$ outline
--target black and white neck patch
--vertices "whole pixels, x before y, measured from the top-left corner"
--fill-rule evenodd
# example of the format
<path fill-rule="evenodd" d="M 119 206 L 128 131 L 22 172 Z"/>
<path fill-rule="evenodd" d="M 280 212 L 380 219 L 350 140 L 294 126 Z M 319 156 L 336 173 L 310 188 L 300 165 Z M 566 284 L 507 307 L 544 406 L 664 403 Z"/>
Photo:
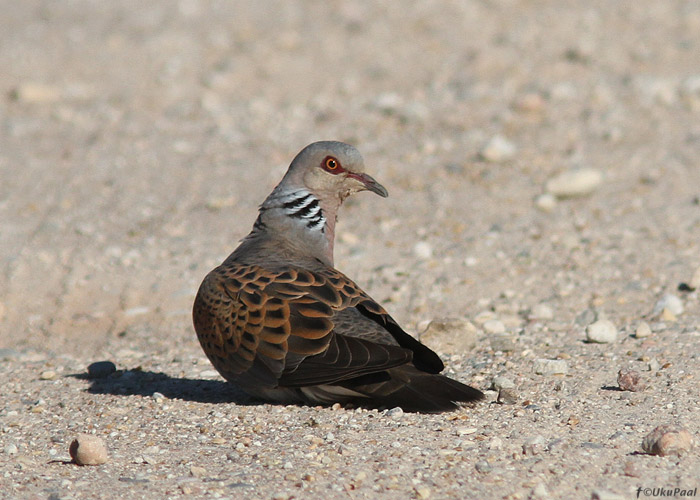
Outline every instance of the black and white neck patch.
<path fill-rule="evenodd" d="M 304 222 L 309 229 L 316 230 L 323 230 L 326 220 L 318 200 L 311 194 L 305 191 L 296 191 L 290 195 L 288 200 L 284 201 L 282 207 L 285 211 L 286 215 L 292 218 L 297 218 Z"/>

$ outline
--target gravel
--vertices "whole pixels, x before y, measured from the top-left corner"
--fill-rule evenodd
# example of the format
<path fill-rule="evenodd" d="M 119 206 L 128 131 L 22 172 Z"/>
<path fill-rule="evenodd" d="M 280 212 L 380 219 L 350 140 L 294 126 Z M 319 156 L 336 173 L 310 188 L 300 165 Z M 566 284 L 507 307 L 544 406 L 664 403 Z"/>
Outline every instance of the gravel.
<path fill-rule="evenodd" d="M 319 498 L 334 499 L 475 498 L 585 498 L 604 491 L 634 499 L 639 487 L 696 486 L 700 460 L 696 447 L 679 455 L 655 456 L 639 453 L 643 437 L 660 424 L 672 421 L 696 441 L 700 430 L 697 396 L 699 295 L 691 290 L 700 255 L 699 120 L 700 19 L 696 4 L 682 0 L 627 2 L 232 2 L 154 1 L 149 3 L 29 0 L 5 5 L 0 28 L 0 321 L 0 490 L 6 498 Z M 274 405 L 258 402 L 224 383 L 202 353 L 191 326 L 191 304 L 201 280 L 250 230 L 260 202 L 279 181 L 293 155 L 312 140 L 337 139 L 354 143 L 365 156 L 368 172 L 389 189 L 389 199 L 359 194 L 340 211 L 335 264 L 383 305 L 411 333 L 437 318 L 460 318 L 476 326 L 465 343 L 435 340 L 449 376 L 486 391 L 486 401 L 447 414 L 390 416 L 382 410 Z M 80 433 L 103 439 L 110 458 L 100 466 L 81 467 L 71 461 L 69 446 Z M 557 175 L 589 169 L 603 174 L 573 197 L 545 189 Z M 606 317 L 620 330 L 614 343 L 585 343 L 585 327 Z M 620 391 L 614 380 L 621 366 L 641 373 L 648 386 L 643 392 Z M 510 405 L 488 388 L 497 375 L 515 382 L 518 399 Z M 492 162 L 481 153 L 498 135 L 516 148 Z M 684 311 L 651 314 L 656 302 L 670 292 L 683 302 Z M 95 379 L 85 367 L 107 359 L 119 369 Z M 529 317 L 539 303 L 551 307 L 552 319 Z M 504 334 L 487 333 L 482 325 L 491 319 L 503 323 Z M 637 337 L 635 327 L 647 321 L 652 334 Z M 539 359 L 550 373 L 535 373 Z"/>

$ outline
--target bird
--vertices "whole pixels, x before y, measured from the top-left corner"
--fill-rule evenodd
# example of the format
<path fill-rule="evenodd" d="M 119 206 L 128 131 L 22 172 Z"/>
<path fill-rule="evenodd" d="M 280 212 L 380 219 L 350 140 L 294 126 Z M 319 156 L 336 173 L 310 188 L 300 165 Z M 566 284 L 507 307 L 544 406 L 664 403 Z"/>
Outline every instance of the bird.
<path fill-rule="evenodd" d="M 480 400 L 485 395 L 477 389 L 442 375 L 444 364 L 436 353 L 402 329 L 386 310 L 343 273 L 334 268 L 334 238 L 338 209 L 349 196 L 365 190 L 387 198 L 388 191 L 365 171 L 363 158 L 355 147 L 339 141 L 320 141 L 308 145 L 296 155 L 282 179 L 262 203 L 251 231 L 222 263 L 206 275 L 199 288 L 193 306 L 193 324 L 200 344 L 211 363 L 224 378 L 254 398 L 279 404 L 332 405 L 336 403 L 378 408 L 401 408 L 405 411 L 431 413 L 455 410 L 464 403 Z"/>

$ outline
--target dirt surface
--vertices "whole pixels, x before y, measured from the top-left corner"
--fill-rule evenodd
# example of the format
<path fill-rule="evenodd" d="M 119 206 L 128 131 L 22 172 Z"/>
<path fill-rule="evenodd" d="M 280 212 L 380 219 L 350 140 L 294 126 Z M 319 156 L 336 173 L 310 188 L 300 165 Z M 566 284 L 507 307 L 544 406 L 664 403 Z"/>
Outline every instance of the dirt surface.
<path fill-rule="evenodd" d="M 632 1 L 200 2 L 194 1 L 110 2 L 0 1 L 0 382 L 0 495 L 4 498 L 399 498 L 637 498 L 639 488 L 699 488 L 699 447 L 677 458 L 643 454 L 641 440 L 659 424 L 683 425 L 697 441 L 700 430 L 700 312 L 698 291 L 678 291 L 700 265 L 700 3 L 689 1 Z M 470 322 L 426 337 L 443 355 L 450 375 L 487 391 L 498 375 L 515 384 L 503 405 L 491 389 L 486 402 L 450 414 L 421 415 L 390 411 L 277 406 L 253 402 L 224 383 L 202 354 L 191 325 L 190 308 L 199 282 L 250 230 L 258 207 L 301 147 L 320 138 L 349 141 L 363 152 L 369 172 L 390 190 L 388 199 L 359 194 L 341 210 L 335 263 L 392 313 L 407 330 L 419 334 L 433 318 L 453 317 Z M 577 168 L 603 173 L 585 196 L 562 199 L 546 194 L 548 180 Z M 81 432 L 101 437 L 109 450 L 109 462 L 94 467 L 70 464 L 69 444 Z M 586 327 L 604 317 L 619 331 L 612 343 L 586 343 Z M 637 371 L 646 390 L 620 391 L 616 376 L 621 368 Z M 111 360 L 118 370 L 104 378 L 87 378 L 88 364 Z"/>

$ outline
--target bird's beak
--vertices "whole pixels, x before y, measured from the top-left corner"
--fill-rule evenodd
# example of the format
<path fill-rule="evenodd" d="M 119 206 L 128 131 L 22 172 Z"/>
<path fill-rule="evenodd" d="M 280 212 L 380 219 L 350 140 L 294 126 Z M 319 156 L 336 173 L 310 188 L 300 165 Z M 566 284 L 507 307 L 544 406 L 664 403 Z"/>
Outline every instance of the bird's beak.
<path fill-rule="evenodd" d="M 365 173 L 356 173 L 352 172 L 347 175 L 359 181 L 363 186 L 364 184 L 365 189 L 373 192 L 383 197 L 388 197 L 388 191 L 379 183 L 373 178 L 369 175 Z"/>

